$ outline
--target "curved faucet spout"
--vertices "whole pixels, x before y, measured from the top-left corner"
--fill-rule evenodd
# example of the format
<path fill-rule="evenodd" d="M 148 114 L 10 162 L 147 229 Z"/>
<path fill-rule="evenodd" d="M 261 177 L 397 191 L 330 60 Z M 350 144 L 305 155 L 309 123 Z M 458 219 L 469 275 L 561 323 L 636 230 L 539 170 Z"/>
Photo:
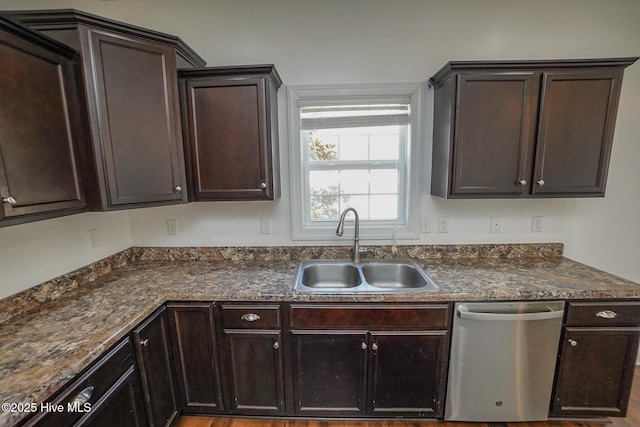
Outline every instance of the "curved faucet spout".
<path fill-rule="evenodd" d="M 349 207 L 344 210 L 341 214 L 336 232 L 336 236 L 342 236 L 344 232 L 344 224 L 346 216 L 350 211 L 354 213 L 355 219 L 355 228 L 354 245 L 352 251 L 352 261 L 355 263 L 360 262 L 360 257 L 359 234 L 359 216 L 357 211 L 354 207 Z"/>

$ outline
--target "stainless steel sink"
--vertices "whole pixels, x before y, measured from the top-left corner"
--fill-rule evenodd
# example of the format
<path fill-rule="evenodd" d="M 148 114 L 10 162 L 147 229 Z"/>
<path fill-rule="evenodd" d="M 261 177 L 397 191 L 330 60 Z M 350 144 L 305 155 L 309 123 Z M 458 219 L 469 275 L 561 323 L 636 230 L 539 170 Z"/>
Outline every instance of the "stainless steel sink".
<path fill-rule="evenodd" d="M 367 293 L 419 291 L 432 291 L 440 288 L 411 260 L 376 260 L 356 262 L 345 260 L 307 260 L 301 262 L 296 277 L 293 289 L 297 291 L 319 293 Z"/>
<path fill-rule="evenodd" d="M 337 263 L 333 264 L 315 264 L 307 266 L 302 270 L 302 274 L 300 280 L 301 284 L 309 288 L 317 289 L 340 288 L 353 288 L 362 284 L 358 268 L 348 263 Z"/>
<path fill-rule="evenodd" d="M 414 289 L 427 287 L 431 285 L 435 286 L 421 270 L 417 266 L 405 263 L 394 263 L 388 262 L 386 263 L 374 262 L 361 266 L 361 270 L 367 283 L 374 287 L 395 289 L 404 288 L 409 288 Z"/>

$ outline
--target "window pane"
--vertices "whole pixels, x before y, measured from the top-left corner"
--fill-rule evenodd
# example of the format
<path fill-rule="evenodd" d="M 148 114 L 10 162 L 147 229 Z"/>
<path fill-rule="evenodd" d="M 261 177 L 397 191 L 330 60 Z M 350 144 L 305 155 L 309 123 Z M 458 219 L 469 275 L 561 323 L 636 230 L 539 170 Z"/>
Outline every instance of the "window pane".
<path fill-rule="evenodd" d="M 372 195 L 370 198 L 370 219 L 382 220 L 383 219 L 397 219 L 397 207 L 398 199 L 396 195 Z"/>
<path fill-rule="evenodd" d="M 351 135 L 343 135 L 340 137 L 339 150 L 339 160 L 368 160 L 368 135 L 364 134 L 353 134 Z"/>
<path fill-rule="evenodd" d="M 368 194 L 369 190 L 369 170 L 342 170 L 340 173 L 340 189 L 342 193 L 353 194 Z"/>
<path fill-rule="evenodd" d="M 333 134 L 333 135 L 328 134 L 317 131 L 302 132 L 303 138 L 306 134 L 308 138 L 309 150 L 309 160 L 333 160 L 337 159 L 337 147 L 339 139 L 337 135 Z"/>
<path fill-rule="evenodd" d="M 370 171 L 370 178 L 371 182 L 370 187 L 370 191 L 372 194 L 389 193 L 398 193 L 398 171 L 395 169 L 381 169 L 377 170 L 375 169 Z"/>
<path fill-rule="evenodd" d="M 341 204 L 341 211 L 349 207 L 353 207 L 358 211 L 360 219 L 369 219 L 369 196 L 363 195 L 365 196 L 351 196 L 349 202 Z"/>
<path fill-rule="evenodd" d="M 310 205 L 311 220 L 338 220 L 339 216 L 339 197 L 336 195 L 329 195 L 327 196 L 311 196 Z"/>
<path fill-rule="evenodd" d="M 391 134 L 370 135 L 370 160 L 395 160 L 399 159 L 399 132 Z"/>
<path fill-rule="evenodd" d="M 332 193 L 337 194 L 339 190 L 339 175 L 338 171 L 310 171 L 309 176 L 310 194 L 323 194 Z"/>

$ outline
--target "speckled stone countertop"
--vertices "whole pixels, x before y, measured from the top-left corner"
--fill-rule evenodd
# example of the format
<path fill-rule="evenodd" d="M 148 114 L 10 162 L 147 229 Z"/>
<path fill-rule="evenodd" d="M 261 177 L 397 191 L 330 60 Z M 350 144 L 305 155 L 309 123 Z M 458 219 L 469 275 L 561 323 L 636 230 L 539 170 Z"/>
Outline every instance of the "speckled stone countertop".
<path fill-rule="evenodd" d="M 0 301 L 0 310 L 7 311 L 9 306 L 18 305 L 31 307 L 5 317 L 0 327 L 0 403 L 42 403 L 167 300 L 364 302 L 417 302 L 440 301 L 518 300 L 640 299 L 640 285 L 561 257 L 562 246 L 538 246 L 522 253 L 520 245 L 506 251 L 503 247 L 496 249 L 498 256 L 482 256 L 482 252 L 471 252 L 475 257 L 445 257 L 405 248 L 394 257 L 414 259 L 440 288 L 439 290 L 380 294 L 322 295 L 294 292 L 292 286 L 300 258 L 316 258 L 298 253 L 293 256 L 259 256 L 230 252 L 225 256 L 202 256 L 202 251 L 189 252 L 185 250 L 132 250 L 112 268 L 105 268 L 104 274 L 74 285 L 52 297 L 56 287 L 46 283 L 48 293 L 40 288 Z M 29 414 L 0 412 L 0 425 L 14 425 Z M 344 259 L 345 251 L 328 254 Z M 372 257 L 382 257 L 379 252 Z"/>

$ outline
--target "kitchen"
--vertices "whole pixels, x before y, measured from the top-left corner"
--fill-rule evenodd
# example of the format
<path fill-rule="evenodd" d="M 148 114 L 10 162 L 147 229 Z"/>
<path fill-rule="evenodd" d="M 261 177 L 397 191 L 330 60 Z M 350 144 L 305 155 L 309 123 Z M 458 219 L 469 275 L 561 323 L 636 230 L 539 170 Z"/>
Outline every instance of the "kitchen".
<path fill-rule="evenodd" d="M 640 13 L 637 2 L 516 2 L 379 2 L 194 2 L 187 7 L 165 2 L 108 1 L 47 1 L 47 8 L 73 8 L 179 36 L 208 61 L 209 66 L 275 63 L 285 85 L 423 82 L 449 60 L 587 58 L 637 56 L 640 36 L 636 23 Z M 289 150 L 285 87 L 279 90 L 279 135 L 282 197 L 274 202 L 199 203 L 104 213 L 87 213 L 0 229 L 0 268 L 3 273 L 1 294 L 3 298 L 131 247 L 349 245 L 347 240 L 292 241 L 289 184 Z M 431 232 L 398 244 L 564 243 L 564 256 L 640 283 L 637 242 L 640 236 L 634 207 L 640 206 L 640 192 L 635 187 L 638 175 L 635 159 L 640 158 L 637 144 L 639 107 L 634 96 L 640 89 L 640 74 L 637 64 L 626 69 L 622 87 L 605 198 L 518 200 L 445 200 L 429 195 L 429 166 L 425 166 L 423 187 L 420 197 L 420 215 L 431 218 Z M 40 1 L 0 1 L 1 10 L 43 8 Z M 449 233 L 438 233 L 435 224 L 440 216 L 450 217 Z M 492 216 L 502 216 L 502 233 L 490 233 L 489 223 Z M 361 238 L 366 245 L 391 244 L 391 237 L 371 241 L 363 231 Z M 542 232 L 531 233 L 532 216 L 543 216 Z M 271 234 L 260 233 L 260 218 L 271 219 Z M 168 219 L 176 219 L 178 235 L 167 235 Z M 426 117 L 432 117 L 432 92 L 426 92 Z M 99 244 L 92 249 L 88 231 L 97 230 Z M 426 134 L 431 134 L 431 120 L 426 120 Z M 424 152 L 430 152 L 431 141 L 427 138 Z"/>

